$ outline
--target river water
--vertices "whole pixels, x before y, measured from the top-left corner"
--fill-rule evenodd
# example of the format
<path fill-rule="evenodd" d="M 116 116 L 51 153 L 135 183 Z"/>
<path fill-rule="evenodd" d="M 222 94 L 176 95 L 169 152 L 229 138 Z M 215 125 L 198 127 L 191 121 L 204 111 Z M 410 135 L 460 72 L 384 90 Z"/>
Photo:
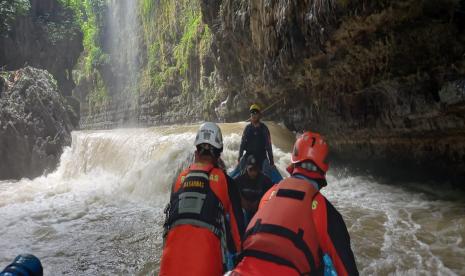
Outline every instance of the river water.
<path fill-rule="evenodd" d="M 194 150 L 193 143 L 197 126 L 172 126 L 141 129 L 122 129 L 107 131 L 82 131 L 73 133 L 72 146 L 64 150 L 59 167 L 55 172 L 32 180 L 10 181 L 0 182 L 0 266 L 4 267 L 18 254 L 26 252 L 36 254 L 43 263 L 46 275 L 150 275 L 157 274 L 162 247 L 162 237 L 163 209 L 169 197 L 169 188 L 176 176 L 188 163 Z M 348 227 L 359 270 L 364 275 L 465 275 L 465 195 L 457 192 L 443 192 L 435 190 L 433 185 L 428 186 L 412 183 L 392 185 L 377 182 L 369 177 L 352 176 L 348 171 L 332 171 L 328 177 L 328 185 L 322 192 L 342 214 Z M 293 134 L 278 126 L 270 123 L 276 162 L 282 173 L 289 160 L 289 151 L 294 139 Z M 236 161 L 243 123 L 221 125 L 225 139 L 224 161 L 231 167 Z"/>

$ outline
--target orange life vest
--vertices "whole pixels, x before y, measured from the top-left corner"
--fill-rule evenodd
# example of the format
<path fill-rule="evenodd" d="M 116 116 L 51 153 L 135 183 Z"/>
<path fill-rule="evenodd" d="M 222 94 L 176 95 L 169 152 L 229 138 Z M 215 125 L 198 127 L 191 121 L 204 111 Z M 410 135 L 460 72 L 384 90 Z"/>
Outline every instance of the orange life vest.
<path fill-rule="evenodd" d="M 272 194 L 268 202 L 260 207 L 247 228 L 243 245 L 243 255 L 267 260 L 276 263 L 292 267 L 298 271 L 301 275 L 314 274 L 321 272 L 320 264 L 321 250 L 318 241 L 317 232 L 312 215 L 312 202 L 315 196 L 319 193 L 312 185 L 304 180 L 290 177 L 280 182 L 275 189 L 276 193 Z"/>
<path fill-rule="evenodd" d="M 165 210 L 166 217 L 164 227 L 165 232 L 164 237 L 172 229 L 180 225 L 191 225 L 207 229 L 217 236 L 221 242 L 223 254 L 223 261 L 225 261 L 225 255 L 227 248 L 227 236 L 230 230 L 225 217 L 226 212 L 223 202 L 215 192 L 211 186 L 212 182 L 217 182 L 220 180 L 211 178 L 219 178 L 219 174 L 211 174 L 212 170 L 217 170 L 212 165 L 195 163 L 190 166 L 186 175 L 181 178 L 181 182 L 174 189 L 171 197 L 170 202 Z M 215 189 L 227 189 L 227 184 L 223 183 L 219 185 L 216 183 Z"/>

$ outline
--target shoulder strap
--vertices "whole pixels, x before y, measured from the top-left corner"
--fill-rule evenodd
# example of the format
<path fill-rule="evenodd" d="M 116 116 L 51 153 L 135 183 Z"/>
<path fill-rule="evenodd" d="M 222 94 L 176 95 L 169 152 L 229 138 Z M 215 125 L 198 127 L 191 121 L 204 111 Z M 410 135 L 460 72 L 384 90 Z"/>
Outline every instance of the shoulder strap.
<path fill-rule="evenodd" d="M 291 241 L 306 257 L 310 265 L 311 271 L 316 271 L 316 267 L 313 254 L 303 239 L 303 230 L 301 229 L 296 233 L 284 227 L 278 225 L 268 224 L 262 224 L 260 219 L 258 219 L 253 227 L 248 230 L 244 236 L 244 240 L 249 236 L 258 233 L 267 233 L 272 234 L 283 237 Z"/>

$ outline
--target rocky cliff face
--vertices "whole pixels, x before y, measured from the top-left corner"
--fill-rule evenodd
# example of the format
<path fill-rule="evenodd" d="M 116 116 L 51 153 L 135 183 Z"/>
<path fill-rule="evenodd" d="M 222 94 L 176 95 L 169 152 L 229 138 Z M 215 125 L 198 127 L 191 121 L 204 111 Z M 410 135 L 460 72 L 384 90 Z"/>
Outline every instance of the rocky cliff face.
<path fill-rule="evenodd" d="M 86 116 L 80 123 L 86 127 L 111 127 L 131 121 L 141 125 L 209 120 L 238 121 L 248 117 L 247 108 L 253 102 L 272 107 L 265 113 L 266 119 L 284 122 L 290 129 L 298 131 L 309 129 L 321 132 L 329 139 L 333 149 L 333 158 L 344 164 L 370 166 L 392 176 L 403 171 L 410 175 L 441 178 L 461 183 L 465 180 L 465 101 L 463 83 L 465 79 L 465 36 L 463 32 L 465 14 L 463 4 L 454 0 L 410 0 L 392 1 L 338 0 L 268 1 L 264 0 L 174 1 L 155 1 L 139 0 L 140 33 L 140 71 L 136 96 L 130 105 L 124 99 L 125 94 L 97 93 L 84 93 L 96 87 L 111 87 L 105 72 L 111 72 L 97 67 L 99 77 L 84 83 L 81 95 Z"/>
<path fill-rule="evenodd" d="M 63 1 L 59 0 L 12 0 L 1 3 L 0 16 L 0 90 L 0 154 L 2 161 L 0 165 L 0 179 L 14 179 L 39 176 L 46 170 L 53 170 L 58 162 L 64 146 L 70 144 L 70 131 L 79 125 L 79 102 L 70 95 L 75 86 L 72 71 L 83 48 L 82 35 L 74 10 Z M 48 70 L 48 71 L 33 68 L 29 65 Z"/>
<path fill-rule="evenodd" d="M 103 24 L 97 33 L 95 40 L 100 42 L 98 46 L 107 58 L 103 64 L 94 67 L 93 73 L 82 79 L 75 92 L 81 100 L 81 111 L 82 115 L 81 126 L 85 128 L 109 128 L 127 125 L 147 125 L 189 122 L 216 117 L 213 111 L 222 98 L 217 96 L 215 85 L 215 69 L 213 61 L 214 57 L 211 51 L 211 33 L 207 25 L 203 23 L 200 8 L 200 2 L 188 0 L 172 1 L 160 1 L 142 0 L 140 1 L 107 1 L 105 7 L 94 11 Z"/>
<path fill-rule="evenodd" d="M 0 71 L 0 154 L 1 158 L 0 167 L 0 179 L 18 179 L 22 177 L 37 177 L 47 170 L 53 170 L 58 162 L 65 145 L 69 145 L 71 141 L 70 133 L 73 128 L 72 117 L 75 116 L 74 111 L 65 103 L 65 99 L 58 93 L 56 82 L 51 74 L 46 71 L 29 67 L 12 72 Z"/>
<path fill-rule="evenodd" d="M 66 96 L 70 96 L 71 92 L 75 85 L 72 75 L 72 71 L 83 49 L 82 42 L 82 34 L 79 26 L 76 22 L 74 13 L 71 9 L 67 8 L 58 0 L 29 0 L 28 6 L 28 10 L 13 19 L 9 28 L 0 34 L 0 66 L 7 70 L 15 70 L 28 66 L 32 66 L 48 70 L 55 78 L 58 82 L 58 87 L 61 93 Z M 22 1 L 16 0 L 12 0 L 13 3 Z"/>
<path fill-rule="evenodd" d="M 415 175 L 434 173 L 444 179 L 455 179 L 458 183 L 465 178 L 465 98 L 463 82 L 465 76 L 463 19 L 465 10 L 457 1 L 420 1 L 414 0 L 392 1 L 302 1 L 226 0 L 213 2 L 202 0 L 202 12 L 214 35 L 216 66 L 222 81 L 220 85 L 227 103 L 220 114 L 227 120 L 234 120 L 245 115 L 247 104 L 258 102 L 265 106 L 280 101 L 266 116 L 270 119 L 284 121 L 289 128 L 296 130 L 310 129 L 322 132 L 329 139 L 336 157 L 348 164 L 358 163 L 383 168 L 392 175 L 399 171 L 393 168 L 416 170 Z"/>

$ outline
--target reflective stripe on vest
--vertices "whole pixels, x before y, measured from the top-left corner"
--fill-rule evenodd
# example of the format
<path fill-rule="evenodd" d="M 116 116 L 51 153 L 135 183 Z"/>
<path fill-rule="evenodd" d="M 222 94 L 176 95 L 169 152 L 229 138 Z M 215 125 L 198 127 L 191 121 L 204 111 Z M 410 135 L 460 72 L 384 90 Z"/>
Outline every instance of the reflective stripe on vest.
<path fill-rule="evenodd" d="M 318 192 L 312 185 L 304 180 L 293 178 L 287 178 L 279 183 L 276 189 L 276 193 L 259 209 L 250 223 L 246 232 L 245 239 L 243 246 L 244 251 L 243 255 L 251 255 L 281 264 L 287 265 L 294 268 L 302 275 L 318 273 L 320 261 L 320 248 L 318 242 L 317 234 L 312 215 L 312 202 L 315 196 Z"/>
<path fill-rule="evenodd" d="M 194 172 L 189 172 L 186 177 L 186 178 L 189 177 L 195 177 L 206 178 L 204 179 L 209 180 L 208 178 L 208 174 L 207 174 L 204 172 L 198 172 L 192 171 Z"/>
<path fill-rule="evenodd" d="M 211 165 L 199 164 L 194 164 L 189 167 L 189 171 L 183 179 L 181 185 L 177 191 L 171 195 L 171 199 L 165 210 L 166 219 L 164 225 L 164 236 L 165 238 L 169 231 L 175 227 L 181 225 L 191 225 L 207 229 L 217 236 L 220 240 L 223 264 L 226 268 L 228 247 L 227 240 L 229 230 L 225 216 L 226 212 L 223 204 L 210 187 L 210 172 L 215 168 Z"/>
<path fill-rule="evenodd" d="M 165 210 L 166 218 L 164 226 L 165 228 L 165 235 L 171 229 L 176 226 L 186 224 L 202 227 L 208 229 L 220 238 L 223 232 L 224 208 L 222 204 L 210 187 L 209 174 L 213 168 L 213 166 L 193 164 L 181 183 L 181 187 L 172 196 L 170 202 Z"/>

